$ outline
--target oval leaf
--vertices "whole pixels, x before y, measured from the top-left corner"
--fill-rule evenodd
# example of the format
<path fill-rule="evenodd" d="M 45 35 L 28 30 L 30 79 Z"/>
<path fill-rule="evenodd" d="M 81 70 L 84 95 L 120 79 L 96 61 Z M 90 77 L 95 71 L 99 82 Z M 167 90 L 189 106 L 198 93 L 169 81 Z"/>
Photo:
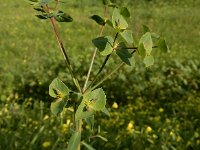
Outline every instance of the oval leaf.
<path fill-rule="evenodd" d="M 65 13 L 62 11 L 58 11 L 58 12 L 55 16 L 55 20 L 59 22 L 72 22 L 73 20 L 73 19 L 70 15 Z"/>
<path fill-rule="evenodd" d="M 144 47 L 143 43 L 141 43 L 138 48 L 138 52 L 139 54 L 143 59 L 146 55 L 146 51 Z"/>
<path fill-rule="evenodd" d="M 133 40 L 132 31 L 130 30 L 125 30 L 122 32 L 120 32 L 120 34 L 128 44 L 133 44 Z"/>
<path fill-rule="evenodd" d="M 49 94 L 51 97 L 58 98 L 63 98 L 69 95 L 69 91 L 68 87 L 60 80 L 61 79 L 55 78 L 52 82 L 49 87 Z"/>
<path fill-rule="evenodd" d="M 113 12 L 112 19 L 112 23 L 114 28 L 118 30 L 122 30 L 128 28 L 128 24 L 124 18 L 120 13 L 118 9 L 116 7 Z"/>
<path fill-rule="evenodd" d="M 120 14 L 125 17 L 129 18 L 130 17 L 130 13 L 128 9 L 126 7 L 122 7 L 120 10 Z"/>
<path fill-rule="evenodd" d="M 93 111 L 87 111 L 89 110 L 84 111 L 85 106 L 86 107 L 84 99 L 83 99 L 79 106 L 78 107 L 78 108 L 75 115 L 75 120 L 78 121 L 78 120 L 87 118 L 92 116 L 94 113 Z"/>
<path fill-rule="evenodd" d="M 48 19 L 48 15 L 46 14 L 43 14 L 39 15 L 34 15 L 40 19 Z"/>
<path fill-rule="evenodd" d="M 152 51 L 153 43 L 151 36 L 151 33 L 149 32 L 145 33 L 141 38 L 139 44 L 143 43 L 145 49 L 147 54 L 150 55 L 151 51 Z"/>
<path fill-rule="evenodd" d="M 64 100 L 60 99 L 55 102 L 52 102 L 51 105 L 50 110 L 51 108 L 51 112 L 55 115 L 57 115 L 62 112 L 63 109 L 66 105 L 67 104 Z"/>
<path fill-rule="evenodd" d="M 112 37 L 108 36 L 102 36 L 104 37 L 99 37 L 95 39 L 92 40 L 93 44 L 96 46 L 99 51 L 100 51 L 101 55 L 105 56 L 111 54 L 113 50 L 113 45 L 114 41 Z"/>
<path fill-rule="evenodd" d="M 84 99 L 87 106 L 88 107 L 96 111 L 99 111 L 105 108 L 106 102 L 106 96 L 103 90 L 104 89 L 99 88 L 97 89 L 96 89 L 84 95 L 83 94 L 83 99 Z"/>
<path fill-rule="evenodd" d="M 97 15 L 92 15 L 94 16 L 89 17 L 97 23 L 97 24 L 101 25 L 105 25 L 105 23 L 104 19 Z"/>
<path fill-rule="evenodd" d="M 123 62 L 130 66 L 131 66 L 130 60 L 129 60 L 132 56 L 126 48 L 126 46 L 124 42 L 122 42 L 118 44 L 117 48 L 116 53 L 120 58 Z"/>
<path fill-rule="evenodd" d="M 143 32 L 144 34 L 148 32 L 150 32 L 150 30 L 148 26 L 144 25 L 143 26 Z"/>
<path fill-rule="evenodd" d="M 158 43 L 158 47 L 161 51 L 166 52 L 168 52 L 168 47 L 164 39 L 160 39 Z"/>
<path fill-rule="evenodd" d="M 150 55 L 145 57 L 143 63 L 144 61 L 145 66 L 148 67 L 154 64 L 154 60 L 153 56 Z"/>

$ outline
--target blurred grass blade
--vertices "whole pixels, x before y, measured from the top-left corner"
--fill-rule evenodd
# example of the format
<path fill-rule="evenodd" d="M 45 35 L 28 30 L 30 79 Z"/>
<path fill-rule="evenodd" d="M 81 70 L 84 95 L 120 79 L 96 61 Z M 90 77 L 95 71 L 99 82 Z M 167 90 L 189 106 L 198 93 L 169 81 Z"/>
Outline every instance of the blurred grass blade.
<path fill-rule="evenodd" d="M 81 133 L 79 132 L 75 132 L 71 137 L 68 144 L 67 150 L 77 150 L 77 148 L 80 143 L 81 137 Z"/>
<path fill-rule="evenodd" d="M 85 146 L 88 150 L 95 150 L 92 146 L 88 144 L 83 141 L 80 143 Z"/>

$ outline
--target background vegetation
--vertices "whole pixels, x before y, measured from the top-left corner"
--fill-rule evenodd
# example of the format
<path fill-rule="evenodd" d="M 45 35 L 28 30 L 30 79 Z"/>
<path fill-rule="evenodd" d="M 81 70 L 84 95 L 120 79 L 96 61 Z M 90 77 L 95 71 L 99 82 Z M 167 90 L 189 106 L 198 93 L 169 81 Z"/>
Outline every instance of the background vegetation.
<path fill-rule="evenodd" d="M 122 1 L 127 6 L 129 7 L 132 15 L 130 28 L 134 29 L 134 35 L 135 39 L 141 35 L 143 23 L 151 28 L 151 30 L 164 36 L 170 48 L 170 53 L 164 54 L 158 51 L 154 51 L 155 59 L 155 65 L 150 68 L 146 68 L 136 59 L 136 67 L 123 69 L 114 76 L 114 79 L 108 81 L 104 84 L 104 88 L 108 97 L 108 106 L 111 113 L 111 118 L 99 114 L 97 121 L 101 126 L 96 127 L 99 134 L 107 138 L 108 142 L 96 137 L 91 138 L 93 146 L 97 149 L 132 150 L 196 150 L 200 149 L 200 66 L 199 56 L 200 54 L 200 13 L 199 9 L 200 5 L 200 1 L 196 0 L 143 0 L 139 1 L 133 0 Z M 61 116 L 57 118 L 50 113 L 49 106 L 52 100 L 48 94 L 48 86 L 53 79 L 58 76 L 70 86 L 72 83 L 63 62 L 62 56 L 59 51 L 50 23 L 36 19 L 33 12 L 28 4 L 22 1 L 0 0 L 1 3 L 0 8 L 1 15 L 0 20 L 0 149 L 4 150 L 43 149 L 65 149 L 70 133 L 71 119 L 71 110 L 67 108 Z M 87 17 L 96 12 L 100 15 L 103 11 L 100 1 L 82 0 L 69 0 L 62 4 L 63 9 L 73 15 L 74 22 L 70 24 L 63 23 L 58 25 L 66 47 L 71 55 L 70 59 L 72 60 L 77 72 L 80 76 L 85 78 L 92 52 L 94 48 L 90 40 L 96 37 L 100 29 Z M 109 71 L 115 61 L 114 58 L 104 71 Z M 94 66 L 98 68 L 98 62 Z M 86 131 L 83 135 L 88 136 Z M 85 129 L 89 128 L 85 125 Z"/>

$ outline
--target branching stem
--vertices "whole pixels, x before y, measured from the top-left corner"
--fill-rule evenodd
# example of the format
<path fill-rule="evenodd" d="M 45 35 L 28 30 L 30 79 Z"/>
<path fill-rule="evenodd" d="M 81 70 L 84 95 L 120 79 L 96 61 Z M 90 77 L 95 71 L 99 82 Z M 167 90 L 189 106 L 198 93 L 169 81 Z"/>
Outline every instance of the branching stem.
<path fill-rule="evenodd" d="M 101 80 L 94 86 L 90 89 L 93 90 L 96 88 L 106 80 L 118 70 L 124 65 L 126 64 L 123 62 L 122 62 L 118 65 L 117 65 L 115 69 L 109 73 Z M 135 48 L 131 53 L 132 55 L 136 52 L 137 48 Z M 88 90 L 87 88 L 86 92 Z"/>
<path fill-rule="evenodd" d="M 55 33 L 59 46 L 62 53 L 67 66 L 69 70 L 71 76 L 75 85 L 80 93 L 81 91 L 82 93 L 81 89 L 78 79 L 76 77 L 72 67 L 70 63 L 70 61 L 65 49 L 63 45 L 63 43 L 58 31 L 57 26 L 56 26 L 54 17 L 53 17 L 51 18 L 50 19 L 51 23 L 53 27 Z M 49 8 L 47 4 L 46 7 L 46 9 L 49 13 Z"/>
<path fill-rule="evenodd" d="M 102 64 L 102 65 L 97 73 L 95 77 L 88 87 L 87 89 L 91 87 L 95 82 L 98 78 L 98 77 L 104 68 L 108 61 L 111 55 L 112 54 L 110 54 L 105 57 L 107 58 L 105 58 L 103 63 Z M 117 38 L 119 34 L 118 31 L 115 36 L 114 41 L 112 46 L 113 46 L 114 48 Z M 114 50 L 114 49 L 113 47 L 113 52 Z"/>
<path fill-rule="evenodd" d="M 96 47 L 93 53 L 92 58 L 89 69 L 87 75 L 84 85 L 82 92 L 83 91 L 84 92 L 86 90 L 88 82 L 91 72 L 94 62 L 97 51 L 97 49 Z M 107 5 L 105 5 L 104 8 L 104 17 L 106 21 L 107 18 Z M 101 28 L 101 30 L 99 36 L 102 36 L 104 28 L 105 28 L 105 26 L 104 24 Z"/>

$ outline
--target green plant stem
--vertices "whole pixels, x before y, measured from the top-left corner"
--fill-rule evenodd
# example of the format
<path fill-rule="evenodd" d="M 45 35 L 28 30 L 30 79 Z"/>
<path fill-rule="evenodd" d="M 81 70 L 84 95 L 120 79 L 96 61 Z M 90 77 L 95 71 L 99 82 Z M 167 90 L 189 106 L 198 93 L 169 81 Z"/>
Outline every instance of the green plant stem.
<path fill-rule="evenodd" d="M 92 58 L 89 69 L 87 75 L 85 83 L 84 82 L 83 92 L 86 90 L 88 81 L 90 76 L 91 72 L 94 62 L 97 51 L 97 49 L 96 47 L 93 53 Z M 101 29 L 101 31 L 99 35 L 100 37 L 103 33 L 103 31 L 105 26 L 102 26 Z"/>
<path fill-rule="evenodd" d="M 107 58 L 105 58 L 103 63 L 102 64 L 102 65 L 97 73 L 95 77 L 92 81 L 88 87 L 89 88 L 93 85 L 98 78 L 98 77 L 104 68 L 108 61 L 111 55 L 112 54 L 110 54 L 105 57 Z M 113 48 L 115 44 L 118 36 L 120 34 L 117 32 L 114 39 L 113 46 Z M 113 50 L 114 52 L 114 47 Z"/>
<path fill-rule="evenodd" d="M 56 10 L 59 2 L 59 0 L 55 0 L 54 12 Z"/>
<path fill-rule="evenodd" d="M 89 69 L 87 75 L 84 85 L 83 90 L 83 92 L 86 90 L 88 82 L 91 72 L 94 62 L 97 51 L 97 49 L 96 47 L 93 53 L 92 58 Z M 104 8 L 104 17 L 106 21 L 107 18 L 107 5 L 105 5 Z M 101 28 L 101 30 L 99 36 L 102 36 L 104 28 L 105 28 L 105 26 L 104 24 Z"/>
<path fill-rule="evenodd" d="M 121 63 L 120 64 L 116 66 L 116 68 L 107 75 L 94 86 L 90 89 L 93 90 L 96 88 L 106 80 L 118 70 L 124 65 L 126 64 L 123 62 Z M 132 54 L 132 55 L 136 52 L 137 48 L 134 48 L 134 51 L 130 53 Z M 86 91 L 87 91 L 87 90 L 86 89 Z"/>
<path fill-rule="evenodd" d="M 75 85 L 79 91 L 80 92 L 81 92 L 81 88 L 79 82 L 74 73 L 71 65 L 70 62 L 69 58 L 67 54 L 63 45 L 63 43 L 59 34 L 57 27 L 55 23 L 55 20 L 53 16 L 52 18 L 50 18 L 51 23 L 53 27 L 55 33 L 59 46 L 62 53 L 67 66 L 69 70 L 71 76 Z M 47 4 L 46 7 L 48 12 L 49 12 L 49 8 Z"/>

